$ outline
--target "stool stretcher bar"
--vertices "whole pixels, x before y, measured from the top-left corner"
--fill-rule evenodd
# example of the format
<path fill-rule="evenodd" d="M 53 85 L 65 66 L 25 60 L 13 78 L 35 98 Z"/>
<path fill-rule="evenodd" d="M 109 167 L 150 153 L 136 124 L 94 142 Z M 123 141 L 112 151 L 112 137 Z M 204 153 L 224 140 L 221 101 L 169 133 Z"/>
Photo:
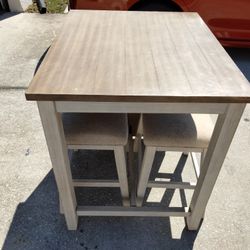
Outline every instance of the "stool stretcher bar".
<path fill-rule="evenodd" d="M 73 186 L 76 187 L 120 187 L 120 185 L 119 181 L 113 180 L 91 180 L 73 179 Z"/>
<path fill-rule="evenodd" d="M 187 207 L 172 207 L 168 208 L 150 207 L 129 207 L 107 206 L 78 206 L 76 212 L 78 216 L 126 216 L 133 217 L 131 216 L 140 217 L 167 217 L 171 216 L 176 217 L 186 217 L 190 215 L 190 211 L 189 213 Z"/>
<path fill-rule="evenodd" d="M 158 188 L 175 189 L 195 189 L 196 185 L 196 183 L 188 182 L 180 182 L 158 181 L 149 181 L 147 185 L 148 188 Z"/>
<path fill-rule="evenodd" d="M 73 179 L 73 186 L 76 187 L 120 187 L 120 185 L 118 181 L 110 180 L 87 180 L 77 179 Z M 196 183 L 188 182 L 178 182 L 150 181 L 147 186 L 149 188 L 158 188 L 177 189 L 195 189 Z"/>

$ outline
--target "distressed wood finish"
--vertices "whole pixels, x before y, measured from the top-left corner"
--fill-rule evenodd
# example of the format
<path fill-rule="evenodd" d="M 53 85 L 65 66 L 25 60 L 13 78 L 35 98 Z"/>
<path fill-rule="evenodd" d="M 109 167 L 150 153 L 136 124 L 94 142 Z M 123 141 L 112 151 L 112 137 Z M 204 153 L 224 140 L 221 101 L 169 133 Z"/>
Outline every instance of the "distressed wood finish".
<path fill-rule="evenodd" d="M 222 102 L 227 103 L 250 102 L 250 87 L 248 82 L 216 39 L 199 16 L 195 13 L 134 12 L 104 11 L 70 11 L 67 17 L 62 31 L 50 49 L 26 93 L 27 100 L 90 101 L 159 102 Z"/>

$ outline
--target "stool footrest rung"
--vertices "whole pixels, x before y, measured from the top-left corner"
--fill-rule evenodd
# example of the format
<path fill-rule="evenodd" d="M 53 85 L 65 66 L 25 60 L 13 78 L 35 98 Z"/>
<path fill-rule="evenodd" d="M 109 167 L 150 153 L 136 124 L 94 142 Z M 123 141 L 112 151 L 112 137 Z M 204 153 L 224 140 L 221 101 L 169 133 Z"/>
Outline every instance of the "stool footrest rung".
<path fill-rule="evenodd" d="M 149 181 L 147 185 L 148 188 L 159 188 L 176 189 L 195 189 L 196 185 L 196 183 L 188 182 L 180 182 L 158 181 Z"/>
<path fill-rule="evenodd" d="M 72 182 L 74 187 L 120 187 L 120 185 L 119 181 L 115 180 L 104 180 L 86 179 L 73 179 Z"/>
<path fill-rule="evenodd" d="M 187 207 L 173 207 L 167 208 L 145 207 L 132 207 L 104 206 L 78 206 L 76 211 L 78 216 L 130 216 L 130 217 L 134 216 L 145 217 L 167 217 L 171 216 L 176 217 L 186 217 L 190 215 L 190 211 L 189 213 Z"/>

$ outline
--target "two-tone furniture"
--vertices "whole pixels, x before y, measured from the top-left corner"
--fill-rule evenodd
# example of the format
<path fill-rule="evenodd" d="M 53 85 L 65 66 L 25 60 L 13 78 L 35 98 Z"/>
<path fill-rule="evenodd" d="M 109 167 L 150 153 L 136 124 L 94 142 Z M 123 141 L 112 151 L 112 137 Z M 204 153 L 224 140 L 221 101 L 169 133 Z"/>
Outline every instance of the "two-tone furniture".
<path fill-rule="evenodd" d="M 250 87 L 248 82 L 199 16 L 195 13 L 176 13 L 100 11 L 71 11 L 65 18 L 65 22 L 60 34 L 53 43 L 26 93 L 27 100 L 37 101 L 45 133 L 58 188 L 60 195 L 68 228 L 77 229 L 78 216 L 157 216 L 161 217 L 170 216 L 182 216 L 186 217 L 188 228 L 194 231 L 198 228 L 222 165 L 246 104 L 250 101 Z M 67 146 L 61 119 L 58 115 L 62 113 L 167 113 L 218 114 L 218 118 L 204 159 L 201 166 L 202 170 L 192 197 L 191 203 L 188 208 L 179 208 L 123 207 L 77 207 L 67 153 Z"/>

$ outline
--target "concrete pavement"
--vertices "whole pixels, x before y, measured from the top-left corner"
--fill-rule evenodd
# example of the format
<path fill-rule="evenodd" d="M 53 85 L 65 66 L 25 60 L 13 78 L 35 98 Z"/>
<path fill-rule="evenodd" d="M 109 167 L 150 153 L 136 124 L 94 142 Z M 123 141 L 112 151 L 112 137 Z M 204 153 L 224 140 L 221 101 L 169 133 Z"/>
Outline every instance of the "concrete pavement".
<path fill-rule="evenodd" d="M 52 41 L 55 37 L 57 32 L 60 27 L 63 15 L 57 14 L 50 15 L 30 14 L 25 13 L 17 14 L 7 13 L 0 16 L 0 45 L 1 43 L 0 52 L 0 73 L 1 77 L 0 84 L 0 88 L 26 88 L 31 80 L 34 73 L 34 70 L 40 58 L 46 49 L 50 46 Z"/>
<path fill-rule="evenodd" d="M 24 89 L 28 86 L 40 57 L 50 45 L 61 24 L 64 15 L 51 15 L 21 14 L 12 16 L 8 15 L 0 16 L 0 121 L 0 245 L 4 249 L 129 249 L 250 249 L 250 214 L 249 209 L 250 191 L 250 172 L 249 168 L 250 156 L 250 107 L 247 106 L 227 156 L 208 205 L 206 215 L 199 232 L 188 232 L 185 228 L 184 220 L 180 218 L 94 218 L 86 217 L 80 219 L 78 231 L 73 232 L 67 231 L 63 216 L 58 213 L 58 196 L 37 108 L 35 103 L 26 101 L 24 95 Z M 112 176 L 114 165 L 113 155 L 109 152 L 81 152 L 73 154 L 72 168 L 73 172 L 82 174 L 84 170 L 89 170 L 100 167 L 98 173 Z M 107 204 L 119 203 L 119 194 L 115 191 L 105 190 L 101 193 L 95 190 L 90 195 L 86 192 L 78 190 L 77 195 L 80 202 L 88 201 L 94 204 L 98 201 L 95 196 L 99 194 L 103 197 L 103 202 Z M 173 162 L 179 163 L 176 174 L 179 176 L 186 159 L 179 159 L 179 154 L 167 155 L 163 161 L 163 154 L 158 154 L 155 164 L 163 170 L 174 170 Z M 230 49 L 228 51 L 250 80 L 250 51 L 245 49 Z M 163 203 L 172 205 L 182 203 L 178 192 L 172 193 L 168 192 L 164 194 Z M 161 200 L 164 191 L 156 188 L 149 196 L 148 200 L 152 203 Z M 191 162 L 188 158 L 182 175 L 183 179 L 195 177 L 191 173 Z M 186 199 L 190 198 L 189 192 Z"/>

